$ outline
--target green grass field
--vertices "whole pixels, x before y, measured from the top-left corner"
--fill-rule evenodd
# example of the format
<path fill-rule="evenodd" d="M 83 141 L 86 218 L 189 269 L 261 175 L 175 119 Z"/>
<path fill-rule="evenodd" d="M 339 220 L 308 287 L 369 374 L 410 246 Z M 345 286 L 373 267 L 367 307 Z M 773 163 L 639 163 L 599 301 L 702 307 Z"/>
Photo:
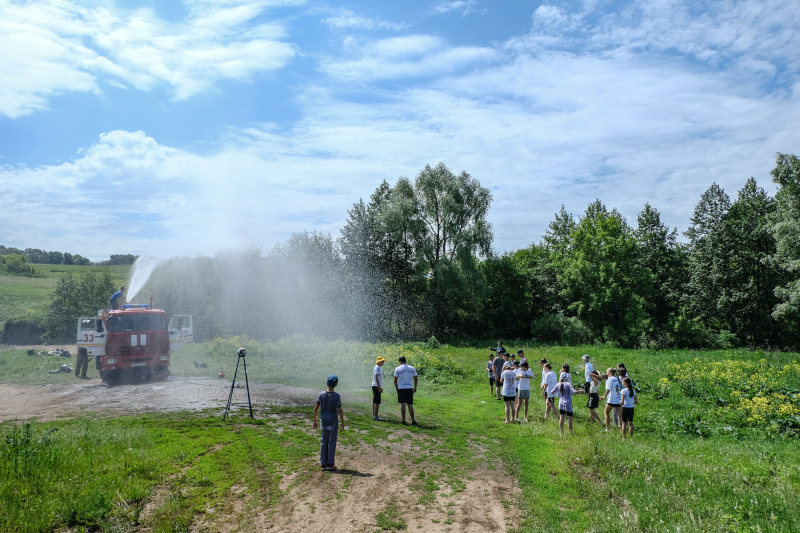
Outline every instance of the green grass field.
<path fill-rule="evenodd" d="M 556 421 L 543 422 L 543 401 L 534 396 L 529 423 L 504 425 L 502 403 L 490 397 L 484 369 L 487 349 L 446 347 L 427 349 L 424 345 L 370 344 L 297 339 L 265 344 L 238 337 L 187 346 L 172 357 L 173 373 L 183 376 L 211 376 L 223 365 L 231 373 L 236 363 L 235 347 L 246 345 L 249 381 L 268 381 L 322 389 L 325 375 L 338 373 L 342 392 L 368 396 L 369 375 L 376 355 L 386 356 L 385 371 L 389 376 L 400 353 L 422 373 L 415 405 L 420 426 L 409 430 L 430 440 L 425 450 L 409 459 L 408 477 L 420 502 L 435 501 L 446 487 L 457 493 L 488 453 L 503 460 L 505 470 L 519 481 L 521 500 L 504 502 L 509 512 L 521 515 L 520 531 L 553 531 L 567 528 L 582 531 L 800 531 L 800 449 L 792 410 L 779 403 L 779 395 L 796 402 L 800 381 L 797 354 L 738 350 L 710 352 L 622 350 L 603 347 L 523 347 L 531 362 L 543 357 L 558 364 L 570 363 L 575 373 L 583 353 L 590 353 L 598 369 L 624 361 L 641 391 L 634 438 L 623 441 L 618 431 L 588 424 L 582 396 L 576 398 L 575 434 L 561 437 Z M 233 485 L 258 496 L 264 509 L 276 508 L 287 493 L 278 488 L 282 476 L 311 474 L 318 449 L 318 436 L 308 430 L 310 407 L 272 408 L 255 422 L 236 414 L 232 423 L 222 423 L 218 412 L 95 419 L 91 417 L 48 423 L 5 422 L 0 429 L 0 530 L 47 531 L 59 529 L 121 531 L 140 525 L 155 531 L 185 531 L 228 497 Z M 341 445 L 385 443 L 389 426 L 370 421 L 369 402 L 344 405 L 349 430 L 340 436 Z M 0 351 L 0 381 L 39 383 L 38 371 L 21 350 Z M 404 529 L 396 508 L 374 509 L 376 528 Z M 144 517 L 141 512 L 154 493 L 165 490 L 171 495 Z M 752 411 L 753 399 L 768 398 L 773 410 Z M 397 418 L 397 406 L 389 398 L 381 414 Z M 696 368 L 692 383 L 701 383 L 700 392 L 685 379 Z M 413 467 L 423 461 L 428 477 Z M 207 368 L 195 368 L 194 361 L 207 363 Z M 475 452 L 479 441 L 486 452 Z"/>
<path fill-rule="evenodd" d="M 106 268 L 110 270 L 115 281 L 115 285 L 121 285 L 126 282 L 131 265 L 123 265 L 108 267 L 68 265 L 56 265 L 34 264 L 35 271 L 42 277 L 31 278 L 16 276 L 0 275 L 0 325 L 9 320 L 30 320 L 38 322 L 47 312 L 50 302 L 50 296 L 59 278 L 67 272 L 79 273 L 93 271 L 100 271 Z"/>

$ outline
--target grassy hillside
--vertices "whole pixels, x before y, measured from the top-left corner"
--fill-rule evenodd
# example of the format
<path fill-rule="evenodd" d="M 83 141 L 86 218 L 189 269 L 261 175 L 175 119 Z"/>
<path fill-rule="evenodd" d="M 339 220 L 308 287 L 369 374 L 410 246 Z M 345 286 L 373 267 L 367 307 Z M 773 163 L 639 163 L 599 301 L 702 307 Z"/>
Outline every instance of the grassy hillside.
<path fill-rule="evenodd" d="M 32 320 L 38 323 L 47 311 L 50 301 L 50 295 L 56 285 L 58 278 L 69 272 L 77 273 L 107 269 L 111 271 L 116 285 L 121 285 L 126 283 L 131 265 L 122 265 L 110 267 L 89 266 L 34 264 L 34 268 L 41 277 L 32 278 L 4 275 L 0 276 L 0 328 L 6 320 Z"/>

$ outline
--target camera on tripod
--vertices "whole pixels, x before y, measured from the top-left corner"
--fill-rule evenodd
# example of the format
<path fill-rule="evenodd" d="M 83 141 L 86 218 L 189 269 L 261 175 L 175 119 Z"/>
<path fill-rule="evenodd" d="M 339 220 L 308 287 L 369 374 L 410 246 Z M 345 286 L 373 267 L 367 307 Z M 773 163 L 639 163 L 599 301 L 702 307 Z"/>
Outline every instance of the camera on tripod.
<path fill-rule="evenodd" d="M 248 405 L 250 410 L 250 415 L 251 419 L 254 419 L 252 408 L 252 403 L 250 398 L 249 385 L 247 377 L 247 370 L 245 357 L 246 355 L 246 351 L 244 347 L 237 349 L 237 362 L 225 411 L 223 417 L 223 421 L 227 417 L 230 411 L 239 365 L 240 360 L 243 364 L 245 376 L 245 382 L 247 390 Z"/>

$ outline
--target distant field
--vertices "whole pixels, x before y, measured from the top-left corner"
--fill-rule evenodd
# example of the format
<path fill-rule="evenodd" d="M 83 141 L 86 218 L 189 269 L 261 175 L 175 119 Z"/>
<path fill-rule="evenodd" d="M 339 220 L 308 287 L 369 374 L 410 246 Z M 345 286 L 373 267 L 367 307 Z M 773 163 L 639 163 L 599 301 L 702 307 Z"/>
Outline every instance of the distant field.
<path fill-rule="evenodd" d="M 78 273 L 92 271 L 110 270 L 115 281 L 115 285 L 120 285 L 126 282 L 131 265 L 124 265 L 108 267 L 92 266 L 62 265 L 34 264 L 35 271 L 45 277 L 35 278 L 30 278 L 15 276 L 0 276 L 0 325 L 8 320 L 17 320 L 21 319 L 38 321 L 47 311 L 50 301 L 50 296 L 59 278 L 68 272 Z"/>

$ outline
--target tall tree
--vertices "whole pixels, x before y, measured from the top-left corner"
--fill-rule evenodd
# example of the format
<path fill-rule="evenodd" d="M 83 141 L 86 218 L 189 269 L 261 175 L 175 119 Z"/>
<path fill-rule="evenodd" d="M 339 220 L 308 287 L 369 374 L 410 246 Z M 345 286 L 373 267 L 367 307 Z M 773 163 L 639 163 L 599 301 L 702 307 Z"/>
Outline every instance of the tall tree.
<path fill-rule="evenodd" d="M 652 274 L 638 263 L 638 243 L 623 217 L 615 211 L 609 212 L 598 199 L 590 205 L 572 233 L 573 248 L 565 263 L 563 272 L 564 294 L 570 303 L 568 308 L 588 325 L 597 337 L 624 345 L 634 345 L 647 328 L 643 294 L 648 294 L 652 281 Z"/>
<path fill-rule="evenodd" d="M 769 220 L 776 211 L 776 203 L 751 177 L 740 191 L 725 218 L 727 230 L 732 247 L 731 262 L 729 266 L 730 286 L 729 292 L 722 294 L 724 301 L 720 304 L 728 307 L 731 311 L 734 329 L 742 341 L 749 344 L 775 344 L 778 340 L 777 323 L 771 316 L 772 309 L 778 302 L 773 290 L 781 280 L 779 270 L 768 260 L 776 253 L 775 238 L 770 231 Z"/>
<path fill-rule="evenodd" d="M 548 228 L 542 240 L 542 244 L 548 254 L 547 259 L 540 262 L 539 272 L 544 284 L 544 300 L 542 306 L 544 313 L 564 313 L 568 304 L 564 296 L 565 292 L 561 274 L 564 270 L 573 248 L 572 235 L 576 227 L 576 222 L 572 214 L 567 212 L 563 204 L 555 216 L 554 220 L 549 223 Z"/>
<path fill-rule="evenodd" d="M 647 203 L 637 217 L 637 227 L 635 234 L 639 248 L 639 263 L 651 273 L 653 281 L 649 291 L 643 295 L 645 302 L 645 308 L 651 320 L 654 334 L 659 335 L 665 333 L 671 319 L 677 315 L 683 291 L 686 264 L 684 251 L 677 241 L 677 229 L 671 229 L 662 222 L 659 211 Z"/>
<path fill-rule="evenodd" d="M 734 250 L 729 231 L 726 230 L 726 217 L 731 205 L 730 198 L 718 184 L 714 183 L 701 195 L 700 202 L 696 205 L 690 226 L 685 234 L 689 239 L 689 278 L 685 304 L 690 316 L 699 318 L 704 325 L 714 330 L 732 330 L 735 326 L 731 310 L 727 304 L 732 282 L 730 271 L 730 267 Z"/>
<path fill-rule="evenodd" d="M 772 171 L 772 180 L 780 186 L 775 197 L 777 204 L 777 209 L 771 224 L 771 231 L 776 241 L 776 251 L 772 260 L 786 273 L 787 279 L 774 290 L 780 301 L 774 308 L 773 317 L 782 322 L 786 343 L 791 343 L 795 346 L 800 345 L 800 310 L 800 161 L 796 155 L 779 153 L 776 157 L 776 166 Z"/>

